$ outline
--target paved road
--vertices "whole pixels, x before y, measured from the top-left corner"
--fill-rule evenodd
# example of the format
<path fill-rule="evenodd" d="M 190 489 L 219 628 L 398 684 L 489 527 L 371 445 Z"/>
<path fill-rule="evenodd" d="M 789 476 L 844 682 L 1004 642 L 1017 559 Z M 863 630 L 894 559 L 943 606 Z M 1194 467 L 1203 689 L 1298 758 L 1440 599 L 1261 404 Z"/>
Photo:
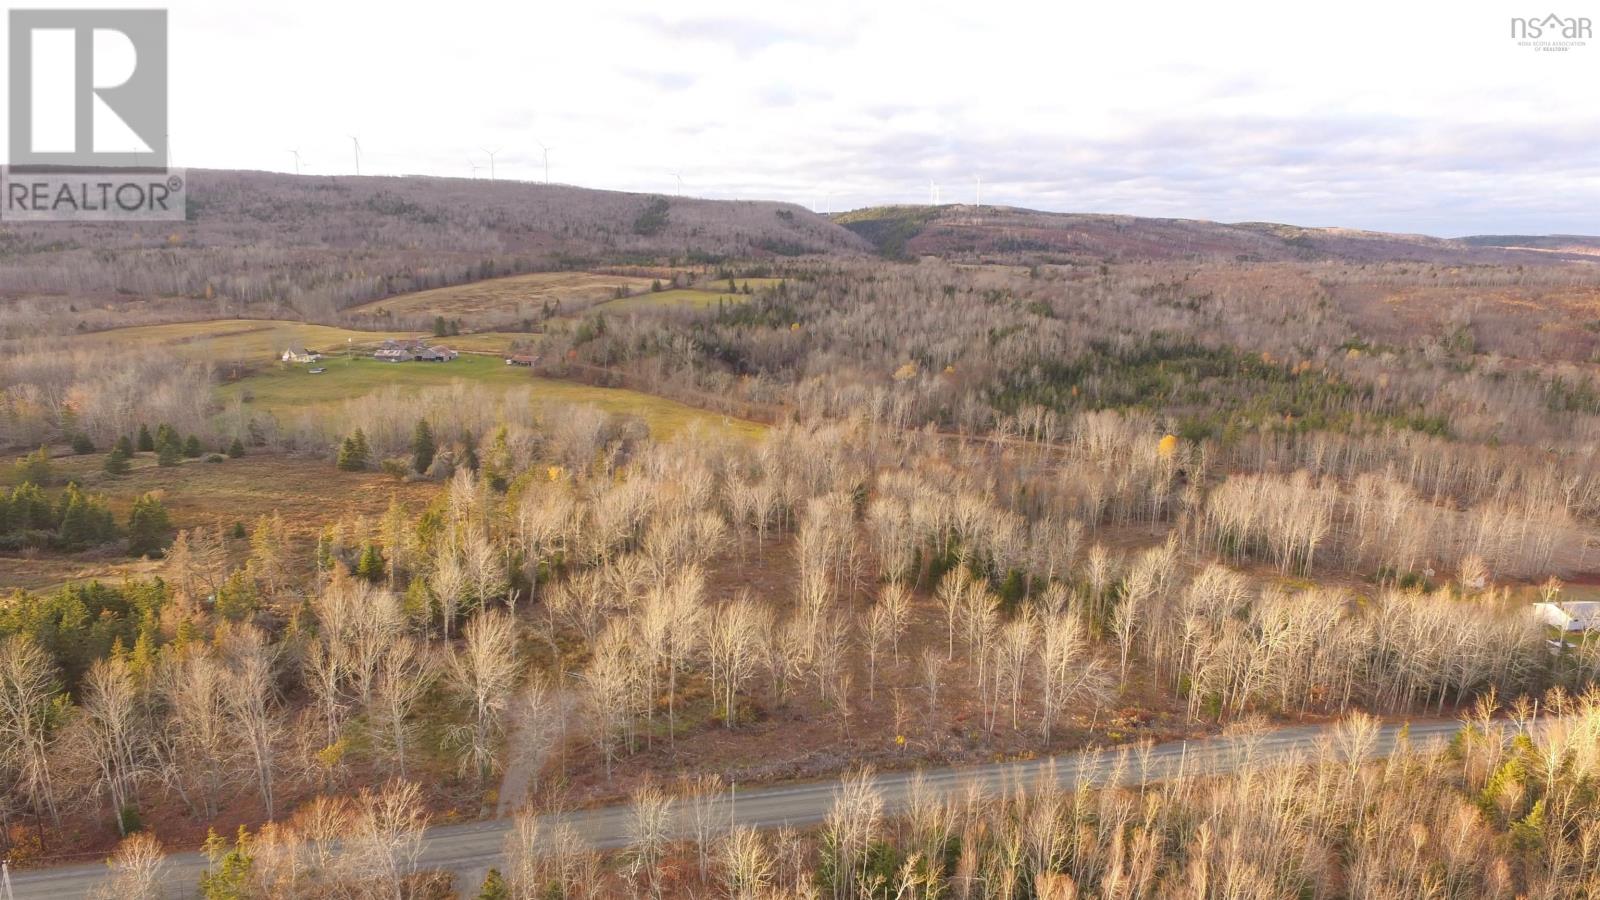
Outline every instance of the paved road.
<path fill-rule="evenodd" d="M 1281 761 L 1310 752 L 1331 730 L 1317 725 L 1280 728 L 1252 738 L 1222 738 L 1155 745 L 1146 753 L 1131 753 L 1120 783 L 1155 782 L 1183 774 L 1213 774 L 1236 770 L 1248 755 L 1259 761 Z M 923 770 L 924 782 L 937 791 L 964 794 L 974 782 L 984 793 L 993 794 L 1038 785 L 1042 778 L 1052 778 L 1068 789 L 1084 782 L 1100 786 L 1111 781 L 1115 755 L 1070 754 L 1022 762 Z M 498 864 L 510 821 L 504 819 L 461 825 L 438 826 L 428 830 L 420 856 L 421 868 L 450 870 L 460 876 L 458 884 L 475 886 L 487 867 Z M 762 828 L 815 825 L 826 817 L 838 782 L 832 780 L 735 791 L 731 818 L 738 823 Z M 12 880 L 16 900 L 61 900 L 84 897 L 107 876 L 103 863 L 13 873 Z M 567 821 L 597 849 L 613 849 L 625 845 L 627 807 L 619 805 L 571 813 Z M 1406 726 L 1388 725 L 1379 729 L 1373 756 L 1392 753 L 1402 728 L 1407 726 L 1413 746 L 1442 744 L 1458 729 L 1455 722 L 1429 721 Z M 193 897 L 205 859 L 199 852 L 172 855 L 167 862 L 168 897 Z M 881 773 L 875 778 L 889 816 L 906 809 L 912 772 Z M 678 821 L 679 834 L 690 834 L 686 817 Z"/>

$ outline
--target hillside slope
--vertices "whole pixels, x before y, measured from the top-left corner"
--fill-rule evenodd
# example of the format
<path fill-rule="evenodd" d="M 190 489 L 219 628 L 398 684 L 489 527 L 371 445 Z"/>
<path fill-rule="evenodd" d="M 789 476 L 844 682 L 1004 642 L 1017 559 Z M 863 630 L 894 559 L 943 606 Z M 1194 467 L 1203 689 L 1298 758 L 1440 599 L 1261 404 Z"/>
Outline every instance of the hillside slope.
<path fill-rule="evenodd" d="M 1291 261 L 1334 260 L 1361 262 L 1412 261 L 1436 263 L 1506 263 L 1581 256 L 1580 238 L 1567 238 L 1557 246 L 1541 246 L 1534 237 L 1516 245 L 1335 228 L 1308 228 L 1270 223 L 1223 223 L 1200 220 L 1148 218 L 1115 215 L 1056 213 L 1000 206 L 951 205 L 947 206 L 892 206 L 858 210 L 836 216 L 835 221 L 872 242 L 882 255 L 895 258 L 929 255 L 959 258 L 1009 258 L 1021 260 L 1114 262 L 1164 260 Z"/>
<path fill-rule="evenodd" d="M 871 252 L 869 243 L 825 218 L 793 204 L 670 197 L 517 182 L 421 177 L 316 177 L 257 172 L 191 170 L 189 221 L 132 226 L 118 222 L 0 226 L 0 295 L 46 294 L 103 299 L 107 296 L 214 299 L 237 311 L 276 307 L 304 315 L 327 315 L 346 306 L 402 292 L 534 269 L 677 259 L 709 260 Z"/>

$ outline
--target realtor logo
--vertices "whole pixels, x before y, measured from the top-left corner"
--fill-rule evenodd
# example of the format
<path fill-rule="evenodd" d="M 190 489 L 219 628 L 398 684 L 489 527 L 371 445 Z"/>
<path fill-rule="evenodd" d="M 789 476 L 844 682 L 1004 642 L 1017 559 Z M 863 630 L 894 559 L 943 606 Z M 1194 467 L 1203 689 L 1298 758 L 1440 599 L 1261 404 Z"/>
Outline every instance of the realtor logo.
<path fill-rule="evenodd" d="M 183 174 L 168 169 L 168 39 L 166 10 L 21 10 L 9 12 L 10 164 L 5 168 L 0 218 L 12 220 L 180 220 L 186 217 Z"/>
<path fill-rule="evenodd" d="M 10 15 L 10 161 L 12 165 L 163 167 L 167 164 L 167 16 L 166 10 L 11 10 Z"/>

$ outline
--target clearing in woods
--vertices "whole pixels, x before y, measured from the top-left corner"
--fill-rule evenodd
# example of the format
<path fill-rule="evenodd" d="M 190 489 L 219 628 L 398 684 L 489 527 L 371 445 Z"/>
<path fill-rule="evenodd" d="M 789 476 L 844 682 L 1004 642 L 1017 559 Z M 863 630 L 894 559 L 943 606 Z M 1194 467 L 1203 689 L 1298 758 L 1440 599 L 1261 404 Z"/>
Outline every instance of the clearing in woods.
<path fill-rule="evenodd" d="M 101 346 L 164 348 L 178 355 L 196 359 L 258 361 L 274 360 L 290 345 L 321 352 L 341 352 L 347 348 L 362 349 L 381 343 L 384 339 L 416 336 L 416 332 L 384 332 L 362 331 L 282 320 L 222 319 L 120 328 L 77 335 L 70 339 L 72 347 Z"/>
<path fill-rule="evenodd" d="M 461 380 L 501 390 L 532 387 L 538 397 L 559 403 L 590 404 L 608 412 L 640 416 L 658 440 L 668 439 L 693 423 L 737 436 L 756 437 L 765 429 L 761 424 L 732 418 L 653 395 L 626 389 L 599 387 L 535 376 L 525 367 L 507 366 L 500 357 L 464 355 L 450 362 L 382 362 L 366 357 L 328 359 L 319 365 L 326 371 L 313 375 L 303 366 L 268 368 L 219 388 L 224 401 L 238 396 L 246 401 L 246 408 L 272 412 L 281 418 L 313 411 L 320 404 L 331 404 L 362 396 L 395 384 L 407 389 L 449 385 Z"/>
<path fill-rule="evenodd" d="M 154 453 L 135 454 L 128 474 L 114 477 L 103 472 L 106 452 L 56 457 L 52 463 L 59 481 L 73 481 L 89 494 L 104 496 L 119 525 L 124 525 L 134 499 L 149 492 L 160 497 L 175 528 L 184 529 L 221 523 L 227 529 L 237 521 L 249 528 L 259 516 L 281 513 L 293 539 L 303 543 L 313 541 L 323 524 L 342 515 L 381 516 L 393 497 L 414 510 L 420 510 L 441 487 L 437 482 L 403 482 L 375 471 L 351 472 L 337 470 L 330 460 L 276 455 L 257 451 L 218 463 L 186 458 L 174 467 L 158 467 Z M 0 594 L 12 586 L 37 591 L 66 583 L 96 578 L 147 577 L 159 570 L 162 563 L 125 557 L 118 543 L 116 552 L 93 551 L 81 554 L 45 552 L 0 555 Z M 0 468 L 0 489 L 16 480 L 9 466 Z M 244 542 L 233 539 L 229 547 L 243 552 Z M 52 499 L 61 495 L 59 486 L 46 489 Z"/>
<path fill-rule="evenodd" d="M 532 376 L 526 368 L 507 366 L 498 355 L 519 342 L 537 341 L 536 335 L 492 332 L 424 339 L 457 349 L 495 355 L 465 354 L 448 363 L 381 363 L 370 358 L 371 349 L 386 339 L 416 337 L 417 332 L 371 332 L 277 320 L 215 320 L 122 328 L 71 337 L 72 346 L 162 347 L 184 358 L 245 362 L 252 372 L 218 389 L 222 400 L 245 396 L 248 406 L 284 415 L 322 403 L 342 402 L 390 385 L 427 387 L 467 380 L 499 388 L 534 387 L 541 396 L 560 403 L 591 404 L 609 412 L 637 415 L 644 419 L 657 439 L 667 439 L 694 422 L 735 435 L 756 436 L 764 429 L 757 423 L 734 419 L 638 391 L 591 386 Z M 330 355 L 316 366 L 326 370 L 313 376 L 305 365 L 281 365 L 275 357 L 291 344 Z"/>
<path fill-rule="evenodd" d="M 374 301 L 351 308 L 349 313 L 369 316 L 440 315 L 450 318 L 487 314 L 538 314 L 548 301 L 560 301 L 562 312 L 574 312 L 614 297 L 619 287 L 633 293 L 649 290 L 652 279 L 638 276 L 606 275 L 583 272 L 547 272 L 503 277 L 405 294 Z"/>
<path fill-rule="evenodd" d="M 724 305 L 734 305 L 747 302 L 751 297 L 745 295 L 694 289 L 673 289 L 657 292 L 650 292 L 609 300 L 591 308 L 589 312 L 620 314 L 670 308 L 683 308 L 699 310 L 715 309 Z"/>

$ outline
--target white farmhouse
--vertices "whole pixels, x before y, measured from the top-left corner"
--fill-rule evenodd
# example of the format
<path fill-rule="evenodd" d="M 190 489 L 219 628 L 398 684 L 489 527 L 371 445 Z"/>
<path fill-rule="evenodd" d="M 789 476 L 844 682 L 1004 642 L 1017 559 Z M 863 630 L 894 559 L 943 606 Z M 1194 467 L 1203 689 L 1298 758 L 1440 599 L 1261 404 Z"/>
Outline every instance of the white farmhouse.
<path fill-rule="evenodd" d="M 1565 632 L 1577 632 L 1593 630 L 1600 630 L 1600 601 L 1566 601 L 1564 602 L 1541 602 L 1533 605 L 1533 613 L 1536 619 L 1542 623 Z"/>

